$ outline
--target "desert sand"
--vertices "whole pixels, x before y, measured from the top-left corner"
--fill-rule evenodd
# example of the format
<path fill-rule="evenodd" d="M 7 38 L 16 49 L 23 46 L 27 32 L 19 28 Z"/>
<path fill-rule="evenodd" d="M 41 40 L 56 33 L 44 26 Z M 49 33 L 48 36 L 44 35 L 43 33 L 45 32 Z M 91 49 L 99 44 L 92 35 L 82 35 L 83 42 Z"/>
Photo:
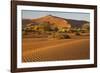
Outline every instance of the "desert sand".
<path fill-rule="evenodd" d="M 89 38 L 81 39 L 59 39 L 61 40 L 53 39 L 50 40 L 46 39 L 39 39 L 27 38 L 23 38 L 22 49 L 23 47 L 22 52 L 23 50 L 22 55 L 22 61 L 25 62 L 30 62 L 45 61 L 54 61 L 58 60 L 56 61 L 61 60 L 78 60 L 85 59 L 89 59 L 89 53 L 90 55 L 89 51 L 89 47 L 90 41 L 89 43 Z"/>

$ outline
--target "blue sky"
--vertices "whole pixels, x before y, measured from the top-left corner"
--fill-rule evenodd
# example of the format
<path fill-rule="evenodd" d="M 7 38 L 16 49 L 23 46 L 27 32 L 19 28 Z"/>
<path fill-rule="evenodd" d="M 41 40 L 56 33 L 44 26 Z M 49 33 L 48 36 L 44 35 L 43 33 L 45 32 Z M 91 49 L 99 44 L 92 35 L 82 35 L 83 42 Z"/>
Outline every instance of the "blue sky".
<path fill-rule="evenodd" d="M 81 20 L 90 21 L 90 14 L 89 13 L 85 13 L 71 12 L 62 12 L 48 11 L 41 11 L 27 10 L 22 10 L 22 18 L 25 19 L 33 19 L 41 17 L 48 15 L 51 15 L 64 18 L 69 19 Z"/>

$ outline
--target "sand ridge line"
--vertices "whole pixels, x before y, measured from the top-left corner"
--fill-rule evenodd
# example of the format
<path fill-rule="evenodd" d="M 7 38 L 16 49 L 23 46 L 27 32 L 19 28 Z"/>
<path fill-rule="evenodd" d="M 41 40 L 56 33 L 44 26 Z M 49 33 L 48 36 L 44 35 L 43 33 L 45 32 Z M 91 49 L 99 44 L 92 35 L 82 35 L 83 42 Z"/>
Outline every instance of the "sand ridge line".
<path fill-rule="evenodd" d="M 27 51 L 23 53 L 26 54 L 38 52 L 42 50 L 42 51 L 47 49 L 61 47 L 59 46 L 69 45 L 83 41 L 88 40 L 90 39 L 80 39 L 78 40 L 71 40 L 68 44 L 64 43 L 66 42 L 55 45 L 45 47 L 39 48 L 30 52 L 31 51 Z"/>

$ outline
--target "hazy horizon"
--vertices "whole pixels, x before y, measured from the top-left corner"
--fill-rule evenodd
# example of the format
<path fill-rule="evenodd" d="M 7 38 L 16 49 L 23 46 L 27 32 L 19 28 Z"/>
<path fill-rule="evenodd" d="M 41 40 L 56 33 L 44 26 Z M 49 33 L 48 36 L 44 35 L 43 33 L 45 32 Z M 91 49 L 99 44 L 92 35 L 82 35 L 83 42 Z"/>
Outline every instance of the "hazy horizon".
<path fill-rule="evenodd" d="M 22 19 L 34 19 L 38 18 L 49 15 L 55 16 L 67 19 L 79 20 L 90 21 L 90 14 L 89 13 L 85 13 L 71 12 L 63 12 L 49 11 L 41 11 L 27 10 L 22 10 Z"/>

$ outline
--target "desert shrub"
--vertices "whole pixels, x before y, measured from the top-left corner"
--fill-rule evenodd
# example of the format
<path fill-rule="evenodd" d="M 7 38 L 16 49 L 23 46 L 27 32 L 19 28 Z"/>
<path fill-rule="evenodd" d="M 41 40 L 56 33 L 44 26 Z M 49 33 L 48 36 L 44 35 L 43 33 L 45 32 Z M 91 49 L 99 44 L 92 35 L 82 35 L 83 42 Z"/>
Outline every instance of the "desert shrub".
<path fill-rule="evenodd" d="M 64 39 L 70 39 L 70 37 L 67 33 L 67 35 L 63 35 Z"/>
<path fill-rule="evenodd" d="M 55 36 L 55 38 L 60 39 L 70 39 L 70 36 L 67 34 L 56 33 Z"/>
<path fill-rule="evenodd" d="M 27 33 L 28 32 L 22 31 L 22 35 L 27 35 Z"/>
<path fill-rule="evenodd" d="M 81 33 L 85 33 L 85 31 L 81 31 Z"/>
<path fill-rule="evenodd" d="M 51 38 L 55 38 L 56 36 L 56 35 L 53 31 L 50 36 Z"/>
<path fill-rule="evenodd" d="M 77 31 L 75 29 L 72 29 L 69 31 L 73 33 Z"/>
<path fill-rule="evenodd" d="M 53 25 L 50 26 L 50 31 L 57 32 L 59 30 L 58 27 L 57 27 Z"/>
<path fill-rule="evenodd" d="M 52 35 L 52 32 L 46 32 L 47 35 Z"/>
<path fill-rule="evenodd" d="M 37 28 L 37 30 L 43 32 L 47 31 L 51 31 L 51 27 L 50 24 L 46 23 L 39 23 L 39 25 L 37 25 L 38 30 Z"/>
<path fill-rule="evenodd" d="M 76 32 L 75 35 L 80 36 L 80 33 L 78 32 Z"/>

